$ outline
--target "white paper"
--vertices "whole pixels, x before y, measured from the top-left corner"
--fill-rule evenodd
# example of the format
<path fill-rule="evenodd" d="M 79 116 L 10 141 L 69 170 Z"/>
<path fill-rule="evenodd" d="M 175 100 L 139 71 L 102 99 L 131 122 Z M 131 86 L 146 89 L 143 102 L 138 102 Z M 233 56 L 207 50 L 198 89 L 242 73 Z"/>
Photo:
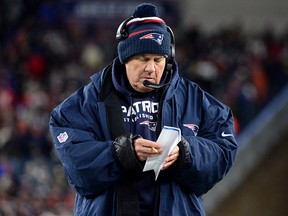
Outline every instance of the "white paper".
<path fill-rule="evenodd" d="M 143 171 L 154 170 L 155 176 L 155 180 L 157 180 L 157 178 L 165 161 L 165 159 L 171 152 L 181 140 L 181 130 L 178 128 L 174 127 L 164 126 L 157 140 L 157 142 L 161 144 L 163 148 L 163 152 L 160 155 L 147 158 Z"/>

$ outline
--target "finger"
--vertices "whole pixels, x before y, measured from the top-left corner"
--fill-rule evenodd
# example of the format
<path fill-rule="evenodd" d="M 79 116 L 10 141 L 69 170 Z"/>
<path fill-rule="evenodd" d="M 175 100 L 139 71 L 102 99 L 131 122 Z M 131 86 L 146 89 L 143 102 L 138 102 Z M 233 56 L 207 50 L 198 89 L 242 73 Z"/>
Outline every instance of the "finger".
<path fill-rule="evenodd" d="M 174 162 L 175 161 L 168 161 L 170 162 L 165 162 L 163 165 L 162 170 L 164 170 L 170 167 Z"/>
<path fill-rule="evenodd" d="M 174 153 L 176 154 L 171 154 L 166 158 L 167 160 L 167 162 L 172 161 L 176 161 L 178 159 L 179 155 L 179 153 Z"/>
<path fill-rule="evenodd" d="M 165 159 L 165 163 L 163 165 L 162 170 L 164 170 L 171 166 L 178 158 L 179 154 L 178 157 L 175 153 L 174 155 L 169 156 Z"/>
<path fill-rule="evenodd" d="M 179 147 L 177 145 L 171 152 L 169 155 L 179 154 Z"/>
<path fill-rule="evenodd" d="M 135 149 L 136 150 L 137 150 L 141 151 L 145 153 L 161 153 L 162 151 L 161 145 L 160 144 L 149 140 L 141 139 L 137 139 L 137 141 L 136 139 L 134 143 Z"/>
<path fill-rule="evenodd" d="M 135 145 L 135 150 L 137 157 L 140 161 L 145 161 L 148 157 L 155 156 L 159 155 L 161 153 L 157 151 L 157 152 L 152 149 L 151 147 L 143 146 L 138 146 L 136 147 Z M 156 148 L 155 150 L 157 150 Z"/>

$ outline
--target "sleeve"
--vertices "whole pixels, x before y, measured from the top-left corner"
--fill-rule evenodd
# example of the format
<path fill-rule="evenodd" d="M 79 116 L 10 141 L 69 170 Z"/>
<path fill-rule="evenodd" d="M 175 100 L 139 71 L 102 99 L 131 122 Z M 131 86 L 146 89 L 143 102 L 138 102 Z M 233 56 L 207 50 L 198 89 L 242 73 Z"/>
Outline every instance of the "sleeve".
<path fill-rule="evenodd" d="M 103 131 L 106 125 L 101 124 L 101 110 L 97 110 L 97 106 L 94 106 L 94 111 L 81 107 L 81 103 L 74 103 L 69 100 L 52 111 L 49 124 L 50 130 L 54 144 L 61 161 L 64 168 L 65 174 L 71 187 L 79 194 L 88 198 L 96 195 L 114 186 L 121 176 L 121 169 L 119 164 L 115 160 L 111 148 L 113 141 L 111 140 L 104 139 Z"/>
<path fill-rule="evenodd" d="M 197 136 L 188 135 L 182 134 L 184 139 L 187 141 L 188 148 L 182 147 L 180 149 L 180 155 L 185 155 L 185 160 L 183 165 L 174 176 L 176 181 L 187 190 L 187 189 L 197 195 L 201 195 L 207 192 L 218 182 L 224 177 L 232 166 L 236 157 L 237 147 L 237 143 L 235 137 L 233 118 L 232 112 L 228 107 L 221 103 L 211 96 L 204 94 L 201 112 L 201 122 L 199 131 Z"/>

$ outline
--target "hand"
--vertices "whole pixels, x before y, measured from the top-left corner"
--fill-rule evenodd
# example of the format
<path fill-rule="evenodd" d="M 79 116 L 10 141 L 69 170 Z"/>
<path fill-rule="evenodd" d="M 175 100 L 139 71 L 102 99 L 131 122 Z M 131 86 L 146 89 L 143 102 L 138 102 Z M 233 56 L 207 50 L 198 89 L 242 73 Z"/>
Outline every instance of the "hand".
<path fill-rule="evenodd" d="M 139 161 L 135 153 L 134 146 L 133 147 L 134 140 L 142 136 L 131 134 L 133 133 L 127 133 L 121 135 L 116 138 L 111 146 L 111 148 L 112 152 L 115 157 L 115 158 L 121 165 L 125 170 L 132 170 L 134 171 L 143 169 L 143 164 L 139 162 Z"/>
<path fill-rule="evenodd" d="M 171 166 L 178 158 L 179 156 L 179 149 L 178 144 L 166 158 L 162 168 L 162 170 L 164 170 Z"/>
<path fill-rule="evenodd" d="M 148 157 L 160 155 L 163 151 L 163 148 L 162 148 L 160 143 L 159 143 L 141 138 L 137 138 L 139 139 L 134 140 L 134 147 L 138 160 L 143 161 L 145 161 Z"/>

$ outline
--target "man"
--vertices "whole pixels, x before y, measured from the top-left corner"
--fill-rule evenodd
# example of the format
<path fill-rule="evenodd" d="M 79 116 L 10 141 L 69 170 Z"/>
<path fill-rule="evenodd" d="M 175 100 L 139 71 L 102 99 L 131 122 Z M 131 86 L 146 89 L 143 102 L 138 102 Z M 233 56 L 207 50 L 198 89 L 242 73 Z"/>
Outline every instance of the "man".
<path fill-rule="evenodd" d="M 50 128 L 54 143 L 63 165 L 69 183 L 76 192 L 75 207 L 75 215 L 142 215 L 172 216 L 197 215 L 205 215 L 202 200 L 202 196 L 226 175 L 231 167 L 235 158 L 237 147 L 234 133 L 233 118 L 230 109 L 199 88 L 198 85 L 179 76 L 177 64 L 174 59 L 175 52 L 173 32 L 158 15 L 156 8 L 150 4 L 141 4 L 135 10 L 133 16 L 124 21 L 119 27 L 116 36 L 120 41 L 118 45 L 118 57 L 102 71 L 95 74 L 91 77 L 92 82 L 77 91 L 51 112 Z M 182 139 L 166 158 L 157 180 L 153 171 L 142 172 L 147 157 L 161 155 L 164 149 L 162 145 L 156 141 L 164 125 L 181 129 Z"/>

